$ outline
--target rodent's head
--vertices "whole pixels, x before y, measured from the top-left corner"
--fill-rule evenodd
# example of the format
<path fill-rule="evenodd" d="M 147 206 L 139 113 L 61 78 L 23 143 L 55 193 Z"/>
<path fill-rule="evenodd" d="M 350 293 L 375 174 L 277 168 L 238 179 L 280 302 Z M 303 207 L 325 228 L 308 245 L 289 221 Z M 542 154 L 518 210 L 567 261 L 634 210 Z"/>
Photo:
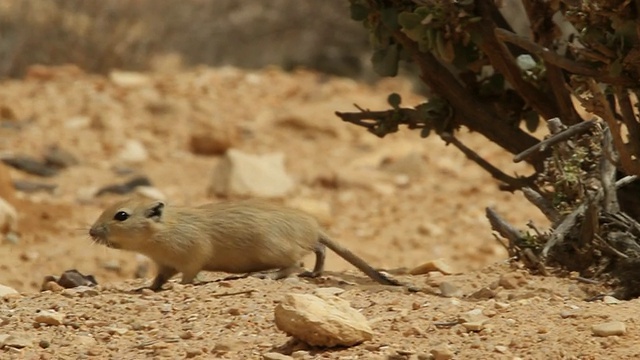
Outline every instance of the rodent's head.
<path fill-rule="evenodd" d="M 95 222 L 90 229 L 89 234 L 92 238 L 96 242 L 106 246 L 112 248 L 136 251 L 144 247 L 145 241 L 152 237 L 155 228 L 162 220 L 165 203 L 157 200 L 139 199 L 131 199 L 114 204 L 106 209 Z"/>

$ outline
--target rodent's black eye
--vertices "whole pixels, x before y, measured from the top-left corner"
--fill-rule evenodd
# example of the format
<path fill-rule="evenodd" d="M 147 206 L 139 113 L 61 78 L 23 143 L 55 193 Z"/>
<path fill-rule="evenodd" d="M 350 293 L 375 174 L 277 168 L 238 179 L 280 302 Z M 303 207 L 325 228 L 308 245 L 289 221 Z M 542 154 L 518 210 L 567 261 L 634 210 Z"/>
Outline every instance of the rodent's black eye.
<path fill-rule="evenodd" d="M 130 215 L 124 211 L 118 211 L 114 216 L 114 220 L 120 221 L 124 221 L 128 219 Z"/>

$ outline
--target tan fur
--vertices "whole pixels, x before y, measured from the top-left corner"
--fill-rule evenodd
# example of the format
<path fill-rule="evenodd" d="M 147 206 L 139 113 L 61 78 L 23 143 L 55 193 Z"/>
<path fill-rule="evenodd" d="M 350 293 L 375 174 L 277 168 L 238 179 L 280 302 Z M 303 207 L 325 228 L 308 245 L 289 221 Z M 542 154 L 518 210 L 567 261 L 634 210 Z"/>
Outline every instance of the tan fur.
<path fill-rule="evenodd" d="M 158 264 L 158 273 L 151 288 L 157 290 L 172 276 L 180 271 L 183 283 L 191 283 L 200 270 L 234 273 L 248 273 L 279 269 L 278 277 L 283 277 L 293 272 L 300 260 L 311 252 L 316 252 L 316 265 L 312 274 L 317 275 L 322 271 L 324 260 L 324 244 L 378 282 L 394 285 L 398 284 L 372 268 L 361 259 L 332 241 L 324 234 L 315 218 L 301 211 L 257 200 L 213 203 L 195 207 L 183 207 L 169 206 L 160 201 L 136 198 L 113 204 L 103 212 L 91 228 L 90 235 L 97 242 L 110 247 L 142 253 Z M 121 211 L 129 216 L 124 220 L 114 218 Z"/>

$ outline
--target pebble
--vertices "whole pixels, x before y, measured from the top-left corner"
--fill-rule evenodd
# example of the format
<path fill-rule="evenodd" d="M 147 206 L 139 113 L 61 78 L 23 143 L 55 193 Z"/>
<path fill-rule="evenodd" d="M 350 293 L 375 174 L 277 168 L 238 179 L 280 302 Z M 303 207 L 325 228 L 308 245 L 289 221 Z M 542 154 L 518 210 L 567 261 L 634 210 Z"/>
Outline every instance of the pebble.
<path fill-rule="evenodd" d="M 606 295 L 608 296 L 604 296 L 602 301 L 606 304 L 618 304 L 622 302 L 618 299 L 612 296 Z"/>
<path fill-rule="evenodd" d="M 193 358 L 198 356 L 202 354 L 202 350 L 201 350 L 197 348 L 190 348 L 186 349 L 185 357 L 188 358 Z"/>
<path fill-rule="evenodd" d="M 15 335 L 9 335 L 3 339 L 5 340 L 1 342 L 2 346 L 7 347 L 18 348 L 18 349 L 32 346 L 34 341 L 30 338 L 25 336 Z"/>
<path fill-rule="evenodd" d="M 135 163 L 140 163 L 145 161 L 150 157 L 147 150 L 143 143 L 138 140 L 129 139 L 125 142 L 117 156 L 119 160 L 126 162 Z"/>
<path fill-rule="evenodd" d="M 269 353 L 264 353 L 262 356 L 264 360 L 291 360 L 294 358 L 293 357 L 286 355 L 274 352 L 267 352 Z"/>
<path fill-rule="evenodd" d="M 229 196 L 233 195 L 263 197 L 282 197 L 291 191 L 295 184 L 293 179 L 287 172 L 285 168 L 285 158 L 283 153 L 273 153 L 257 155 L 245 153 L 235 149 L 229 149 L 216 168 L 208 190 L 210 195 Z"/>
<path fill-rule="evenodd" d="M 456 285 L 450 282 L 445 281 L 441 283 L 440 282 L 439 288 L 442 296 L 447 297 L 462 297 L 463 293 L 461 289 Z"/>
<path fill-rule="evenodd" d="M 0 298 L 2 298 L 9 295 L 18 294 L 18 291 L 8 286 L 7 286 L 0 284 Z"/>
<path fill-rule="evenodd" d="M 467 331 L 471 331 L 476 332 L 480 331 L 484 328 L 485 320 L 480 320 L 482 321 L 465 322 L 461 324 Z"/>
<path fill-rule="evenodd" d="M 624 322 L 618 321 L 610 321 L 612 322 L 600 323 L 602 324 L 593 325 L 591 330 L 594 335 L 603 337 L 619 335 L 624 335 L 626 332 L 626 326 Z"/>
<path fill-rule="evenodd" d="M 450 345 L 446 344 L 440 344 L 433 348 L 430 352 L 433 357 L 434 360 L 448 360 L 453 358 L 455 354 L 453 350 Z"/>
<path fill-rule="evenodd" d="M 53 310 L 42 310 L 36 315 L 35 320 L 37 323 L 55 326 L 62 324 L 64 319 L 65 315 L 57 312 Z"/>
<path fill-rule="evenodd" d="M 281 330 L 311 345 L 331 347 L 336 346 L 352 346 L 373 338 L 373 332 L 367 319 L 358 311 L 352 308 L 348 302 L 335 296 L 322 298 L 311 294 L 299 294 L 291 293 L 285 295 L 284 300 L 275 307 L 275 318 L 276 326 Z"/>
<path fill-rule="evenodd" d="M 512 272 L 501 275 L 500 279 L 497 283 L 505 289 L 515 289 L 527 284 L 527 280 L 524 278 L 523 274 L 516 272 Z"/>
<path fill-rule="evenodd" d="M 500 345 L 496 345 L 494 349 L 495 349 L 496 352 L 504 354 L 508 352 L 508 347 L 506 346 Z"/>

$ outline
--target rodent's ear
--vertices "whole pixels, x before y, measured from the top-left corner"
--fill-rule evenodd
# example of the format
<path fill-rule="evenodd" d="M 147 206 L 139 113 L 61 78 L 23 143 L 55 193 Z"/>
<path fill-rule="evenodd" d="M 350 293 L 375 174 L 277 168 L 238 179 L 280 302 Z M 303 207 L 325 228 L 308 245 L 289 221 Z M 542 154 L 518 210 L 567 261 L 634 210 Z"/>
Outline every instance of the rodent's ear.
<path fill-rule="evenodd" d="M 145 215 L 146 218 L 150 218 L 156 221 L 160 221 L 165 206 L 165 202 L 159 201 L 154 203 L 146 210 Z"/>

